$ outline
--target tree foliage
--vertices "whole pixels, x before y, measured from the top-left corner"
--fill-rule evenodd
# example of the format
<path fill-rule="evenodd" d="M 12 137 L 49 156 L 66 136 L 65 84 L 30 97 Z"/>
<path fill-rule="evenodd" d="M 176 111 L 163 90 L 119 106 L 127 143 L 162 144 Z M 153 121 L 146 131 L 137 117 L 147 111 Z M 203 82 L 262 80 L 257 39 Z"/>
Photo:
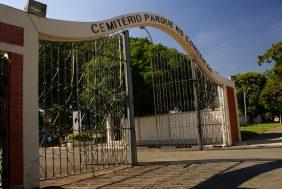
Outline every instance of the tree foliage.
<path fill-rule="evenodd" d="M 264 63 L 273 63 L 274 65 L 273 69 L 272 70 L 274 75 L 282 79 L 282 40 L 281 42 L 275 43 L 272 46 L 272 48 L 266 50 L 264 54 L 260 56 L 258 56 L 258 64 L 260 65 Z"/>
<path fill-rule="evenodd" d="M 266 78 L 263 74 L 252 72 L 248 72 L 246 73 L 241 73 L 236 75 L 236 82 L 235 82 L 237 94 L 238 102 L 238 107 L 240 111 L 240 112 L 244 112 L 244 88 L 245 86 L 246 98 L 247 108 L 247 112 L 251 115 L 256 115 L 260 114 L 264 112 L 264 109 L 262 105 L 259 100 L 260 94 L 264 87 L 266 82 Z"/>
<path fill-rule="evenodd" d="M 262 55 L 258 57 L 258 64 L 260 65 L 265 62 L 274 64 L 273 68 L 267 72 L 268 77 L 267 78 L 267 82 L 265 86 L 260 95 L 260 100 L 264 107 L 274 115 L 279 115 L 280 113 L 280 118 L 281 120 L 282 104 L 282 42 L 277 42 L 279 43 L 274 43 L 271 48 L 266 50 L 266 52 Z"/>
<path fill-rule="evenodd" d="M 277 77 L 275 78 L 271 78 L 266 84 L 260 95 L 260 100 L 263 106 L 268 110 L 277 115 L 281 112 L 282 108 L 282 82 Z"/>
<path fill-rule="evenodd" d="M 154 44 L 150 42 L 147 38 L 130 38 L 130 59 L 131 63 L 133 84 L 134 98 L 134 107 L 136 116 L 150 115 L 154 114 L 154 103 L 152 79 L 153 70 L 152 69 L 152 60 L 154 53 L 158 52 L 162 52 L 168 55 L 168 64 L 172 66 L 172 67 L 176 67 L 179 62 L 175 61 L 175 56 L 182 54 L 175 49 L 166 47 L 160 44 Z M 155 70 L 155 75 L 162 74 L 166 73 Z"/>

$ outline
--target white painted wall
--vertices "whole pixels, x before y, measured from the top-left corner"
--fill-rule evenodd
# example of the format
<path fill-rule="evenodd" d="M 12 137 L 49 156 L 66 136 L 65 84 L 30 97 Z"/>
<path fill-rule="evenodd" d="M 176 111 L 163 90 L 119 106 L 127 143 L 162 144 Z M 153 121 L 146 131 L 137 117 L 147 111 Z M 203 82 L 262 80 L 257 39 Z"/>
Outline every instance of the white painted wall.
<path fill-rule="evenodd" d="M 164 140 L 173 139 L 175 142 L 180 144 L 185 142 L 191 144 L 196 144 L 198 136 L 197 125 L 197 112 L 193 111 L 194 112 L 184 112 L 172 114 L 168 114 L 152 116 L 136 117 L 135 120 L 136 140 L 138 145 L 158 145 L 157 140 Z M 205 139 L 209 138 L 209 141 L 214 141 L 217 145 L 219 140 L 223 142 L 223 128 L 222 126 L 223 122 L 222 111 L 202 111 L 201 115 L 203 127 L 203 135 Z"/>

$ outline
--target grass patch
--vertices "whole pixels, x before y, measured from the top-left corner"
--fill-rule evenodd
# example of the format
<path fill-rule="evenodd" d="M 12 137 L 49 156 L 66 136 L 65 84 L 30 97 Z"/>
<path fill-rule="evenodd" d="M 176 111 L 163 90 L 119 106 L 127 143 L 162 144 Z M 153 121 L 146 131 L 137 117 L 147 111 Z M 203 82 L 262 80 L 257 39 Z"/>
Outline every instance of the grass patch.
<path fill-rule="evenodd" d="M 254 137 L 260 134 L 269 130 L 274 129 L 272 128 L 282 127 L 282 125 L 279 123 L 264 123 L 260 124 L 254 124 L 241 126 L 240 129 L 242 140 L 246 140 Z"/>

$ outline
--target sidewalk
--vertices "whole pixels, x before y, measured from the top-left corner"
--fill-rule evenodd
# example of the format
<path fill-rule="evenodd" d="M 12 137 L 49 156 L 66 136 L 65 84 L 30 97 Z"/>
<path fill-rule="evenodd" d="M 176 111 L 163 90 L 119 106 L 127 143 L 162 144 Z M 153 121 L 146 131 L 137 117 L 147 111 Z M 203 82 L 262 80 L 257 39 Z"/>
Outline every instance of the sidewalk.
<path fill-rule="evenodd" d="M 235 145 L 233 148 L 247 148 L 266 147 L 282 147 L 282 127 L 278 127 L 263 133 L 258 136 L 254 138 L 249 140 L 243 141 Z"/>

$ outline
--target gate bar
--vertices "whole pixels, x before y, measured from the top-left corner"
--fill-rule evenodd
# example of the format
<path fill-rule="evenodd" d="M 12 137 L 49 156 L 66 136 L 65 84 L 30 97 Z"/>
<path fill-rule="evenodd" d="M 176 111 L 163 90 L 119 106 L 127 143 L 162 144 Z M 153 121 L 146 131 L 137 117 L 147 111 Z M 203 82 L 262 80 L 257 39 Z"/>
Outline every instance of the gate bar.
<path fill-rule="evenodd" d="M 136 138 L 135 127 L 134 108 L 133 96 L 132 77 L 130 63 L 130 57 L 129 59 L 130 54 L 129 43 L 129 31 L 127 30 L 123 32 L 123 40 L 125 67 L 124 65 L 125 73 L 126 88 L 127 96 L 127 106 L 128 122 L 130 133 L 130 138 L 129 142 L 130 144 L 130 149 L 131 161 L 132 165 L 137 165 L 137 157 Z"/>
<path fill-rule="evenodd" d="M 192 73 L 194 90 L 195 100 L 195 109 L 197 113 L 197 121 L 198 141 L 198 146 L 199 150 L 203 150 L 202 130 L 201 117 L 200 99 L 199 98 L 199 78 L 197 76 L 196 68 L 197 68 L 195 63 L 192 58 L 191 60 L 192 64 Z"/>

